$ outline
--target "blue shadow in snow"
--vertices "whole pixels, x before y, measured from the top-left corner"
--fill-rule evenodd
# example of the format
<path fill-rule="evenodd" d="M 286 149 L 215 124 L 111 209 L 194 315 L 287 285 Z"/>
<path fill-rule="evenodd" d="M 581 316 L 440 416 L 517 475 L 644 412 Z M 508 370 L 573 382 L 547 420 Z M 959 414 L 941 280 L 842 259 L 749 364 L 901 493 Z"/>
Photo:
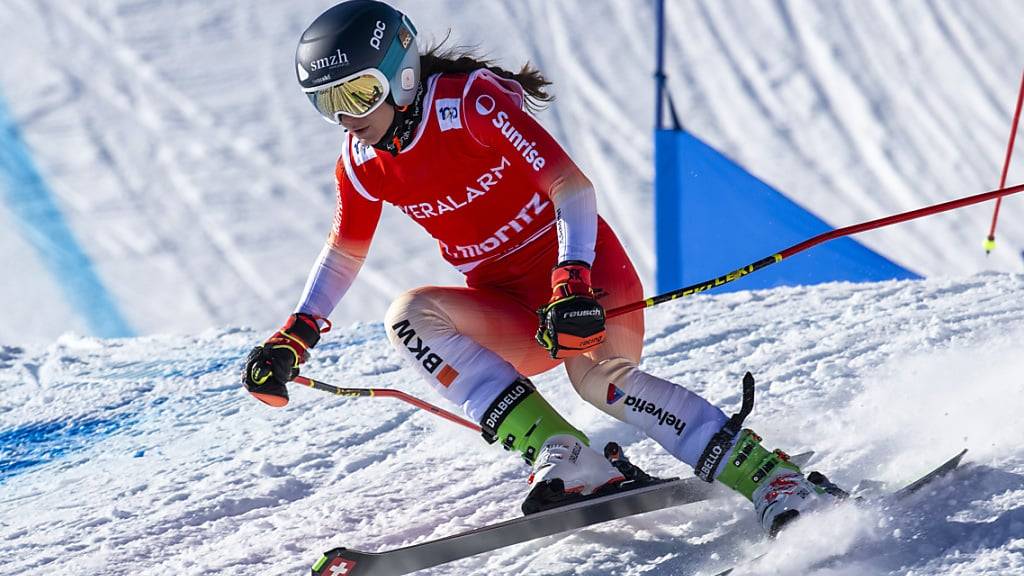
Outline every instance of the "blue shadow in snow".
<path fill-rule="evenodd" d="M 35 250 L 42 262 L 62 289 L 68 302 L 84 318 L 91 333 L 101 337 L 131 337 L 134 333 L 95 270 L 91 261 L 74 236 L 58 206 L 51 191 L 41 176 L 23 139 L 1 96 L 0 98 L 0 194 L 21 228 L 24 238 Z"/>
<path fill-rule="evenodd" d="M 0 431 L 0 485 L 14 476 L 41 465 L 51 462 L 72 452 L 86 448 L 99 439 L 110 435 L 122 427 L 126 419 L 107 419 L 88 418 L 76 420 L 31 423 Z"/>

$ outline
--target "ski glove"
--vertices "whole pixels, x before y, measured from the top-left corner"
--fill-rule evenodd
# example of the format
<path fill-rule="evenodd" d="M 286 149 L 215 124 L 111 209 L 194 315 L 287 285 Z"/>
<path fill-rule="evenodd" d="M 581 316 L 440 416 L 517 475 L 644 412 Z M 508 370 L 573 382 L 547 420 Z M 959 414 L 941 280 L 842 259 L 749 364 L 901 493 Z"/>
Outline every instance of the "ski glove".
<path fill-rule="evenodd" d="M 581 354 L 600 345 L 605 340 L 605 313 L 603 307 L 597 302 L 591 286 L 589 265 L 581 261 L 565 261 L 554 268 L 551 278 L 553 294 L 548 304 L 537 311 L 540 323 L 536 336 L 538 343 L 548 351 L 552 358 L 563 359 Z"/>
<path fill-rule="evenodd" d="M 284 407 L 288 402 L 287 383 L 299 375 L 299 366 L 307 360 L 309 349 L 315 346 L 319 340 L 321 332 L 327 332 L 330 328 L 330 322 L 323 331 L 319 328 L 318 319 L 308 314 L 298 313 L 290 316 L 286 324 L 263 344 L 254 348 L 248 355 L 242 376 L 242 381 L 246 389 L 257 399 L 273 407 Z"/>

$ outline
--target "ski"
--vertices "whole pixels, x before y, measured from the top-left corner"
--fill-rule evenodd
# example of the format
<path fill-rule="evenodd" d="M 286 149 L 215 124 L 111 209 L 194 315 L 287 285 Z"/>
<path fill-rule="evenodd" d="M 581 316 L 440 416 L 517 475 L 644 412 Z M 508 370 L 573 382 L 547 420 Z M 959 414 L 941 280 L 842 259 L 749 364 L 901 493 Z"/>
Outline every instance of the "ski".
<path fill-rule="evenodd" d="M 931 482 L 948 474 L 958 468 L 964 455 L 965 455 L 968 449 L 964 449 L 958 454 L 927 474 L 894 493 L 891 498 L 896 502 L 916 492 Z"/>
<path fill-rule="evenodd" d="M 708 499 L 715 486 L 694 478 L 669 481 L 548 510 L 415 545 L 376 553 L 344 548 L 336 548 L 326 553 L 312 570 L 314 576 L 397 576 L 531 540 L 620 518 Z"/>
<path fill-rule="evenodd" d="M 711 499 L 719 495 L 733 493 L 696 478 L 685 478 L 665 481 L 626 491 L 590 499 L 410 546 L 378 552 L 368 552 L 342 547 L 329 550 L 312 568 L 312 576 L 398 576 L 540 538 L 631 516 Z M 792 456 L 791 460 L 800 467 L 812 457 L 813 451 Z"/>
<path fill-rule="evenodd" d="M 902 488 L 879 499 L 883 502 L 898 502 L 916 492 L 930 483 L 947 475 L 958 468 L 967 449 L 963 450 L 939 466 Z M 767 556 L 770 552 L 765 552 L 751 559 L 717 573 L 713 576 L 727 576 L 731 574 L 741 565 L 750 565 Z"/>

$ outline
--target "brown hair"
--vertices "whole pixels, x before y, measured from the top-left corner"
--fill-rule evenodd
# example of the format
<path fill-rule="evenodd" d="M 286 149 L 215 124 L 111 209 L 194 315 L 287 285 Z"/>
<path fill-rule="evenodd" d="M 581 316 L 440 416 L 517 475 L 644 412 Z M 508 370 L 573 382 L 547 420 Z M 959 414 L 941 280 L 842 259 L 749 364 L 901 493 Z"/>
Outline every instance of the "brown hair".
<path fill-rule="evenodd" d="M 421 79 L 425 81 L 429 76 L 439 73 L 470 73 L 481 68 L 485 68 L 504 78 L 512 79 L 522 85 L 526 95 L 526 106 L 531 111 L 536 112 L 544 108 L 546 104 L 554 100 L 554 95 L 548 92 L 547 87 L 553 84 L 528 62 L 524 64 L 518 73 L 511 72 L 495 65 L 494 61 L 486 59 L 476 54 L 475 47 L 457 46 L 441 50 L 447 37 L 420 56 Z"/>

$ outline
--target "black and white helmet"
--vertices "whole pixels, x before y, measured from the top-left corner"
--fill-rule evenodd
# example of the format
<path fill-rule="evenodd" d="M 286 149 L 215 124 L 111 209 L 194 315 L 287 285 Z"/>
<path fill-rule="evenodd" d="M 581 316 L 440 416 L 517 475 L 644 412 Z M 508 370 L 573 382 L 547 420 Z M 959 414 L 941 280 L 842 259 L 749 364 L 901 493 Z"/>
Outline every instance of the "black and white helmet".
<path fill-rule="evenodd" d="M 296 53 L 296 70 L 300 85 L 319 112 L 331 122 L 340 123 L 339 115 L 362 117 L 371 113 L 386 100 L 400 107 L 411 104 L 416 96 L 419 82 L 420 62 L 416 39 L 416 30 L 411 21 L 402 13 L 383 2 L 375 0 L 347 0 L 325 11 L 302 33 Z"/>

